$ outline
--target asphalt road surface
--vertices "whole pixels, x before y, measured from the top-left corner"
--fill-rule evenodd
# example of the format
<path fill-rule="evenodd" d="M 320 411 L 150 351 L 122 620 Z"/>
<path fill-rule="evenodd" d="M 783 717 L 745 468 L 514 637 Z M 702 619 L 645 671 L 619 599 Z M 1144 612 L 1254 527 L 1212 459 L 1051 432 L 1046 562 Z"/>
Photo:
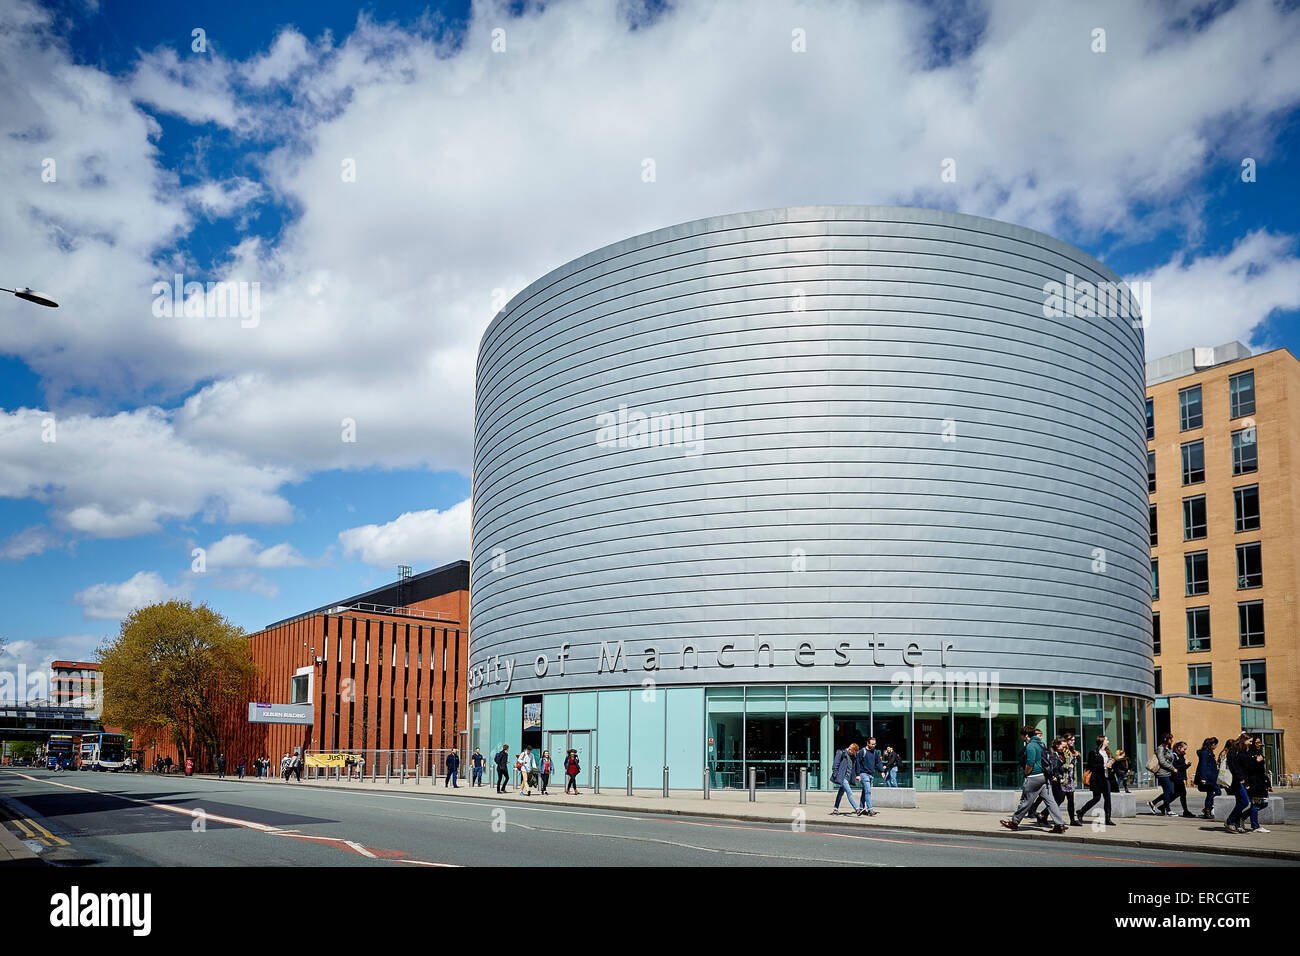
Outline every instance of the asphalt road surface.
<path fill-rule="evenodd" d="M 802 833 L 782 825 L 487 800 L 440 794 L 392 794 L 172 776 L 37 771 L 0 771 L 0 798 L 51 835 L 40 849 L 44 860 L 71 865 L 186 866 L 797 866 L 1145 866 L 1156 868 L 1199 866 L 1295 866 L 1285 861 L 1189 852 L 989 837 L 941 835 L 874 825 L 869 833 L 819 826 L 814 812 Z"/>

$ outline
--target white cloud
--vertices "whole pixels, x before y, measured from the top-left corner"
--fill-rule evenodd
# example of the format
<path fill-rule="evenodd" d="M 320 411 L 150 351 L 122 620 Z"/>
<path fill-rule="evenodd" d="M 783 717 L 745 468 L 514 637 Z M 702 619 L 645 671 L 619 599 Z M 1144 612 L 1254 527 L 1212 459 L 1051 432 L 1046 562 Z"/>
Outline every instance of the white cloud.
<path fill-rule="evenodd" d="M 1237 339 L 1250 344 L 1252 330 L 1264 322 L 1275 309 L 1300 310 L 1300 261 L 1296 257 L 1296 242 L 1293 238 L 1259 231 L 1248 234 L 1222 255 L 1193 258 L 1179 255 L 1169 262 L 1130 280 L 1150 283 L 1151 306 L 1146 337 L 1147 358 L 1157 358 L 1188 347 L 1221 345 Z"/>
<path fill-rule="evenodd" d="M 217 570 L 251 568 L 270 569 L 302 566 L 310 563 L 292 545 L 286 542 L 264 548 L 255 539 L 243 534 L 228 535 L 205 548 L 205 560 L 208 570 Z"/>
<path fill-rule="evenodd" d="M 115 435 L 142 420 L 153 437 L 97 445 L 109 489 L 92 488 L 84 461 L 65 490 L 61 470 L 0 463 L 0 493 L 49 500 L 57 526 L 100 535 L 137 534 L 190 514 L 284 521 L 289 509 L 276 491 L 285 480 L 325 468 L 412 467 L 469 470 L 475 357 L 497 290 L 512 292 L 567 259 L 643 230 L 718 213 L 818 201 L 929 204 L 1008 219 L 1077 241 L 1134 242 L 1175 225 L 1196 235 L 1206 194 L 1197 184 L 1216 165 L 1235 171 L 1243 154 L 1266 162 L 1275 145 L 1277 113 L 1300 104 L 1300 72 L 1289 66 L 1300 39 L 1300 15 L 1263 0 L 1242 0 L 1197 31 L 1177 27 L 1175 9 L 1155 2 L 993 4 L 975 46 L 939 63 L 930 45 L 934 28 L 952 29 L 950 9 L 902 2 L 748 3 L 737 0 L 681 5 L 630 32 L 626 5 L 577 0 L 513 16 L 495 4 L 477 3 L 459 47 L 364 18 L 342 42 L 281 30 L 265 52 L 243 61 L 162 49 L 145 53 L 126 79 L 73 63 L 49 13 L 27 2 L 5 8 L 15 29 L 0 32 L 0 85 L 12 93 L 1 116 L 0 260 L 14 279 L 52 293 L 64 306 L 0 326 L 0 353 L 16 355 L 41 375 L 61 416 L 84 411 L 87 434 Z M 230 252 L 222 278 L 260 282 L 262 320 L 252 329 L 233 319 L 161 319 L 151 315 L 153 281 L 193 269 L 175 249 L 202 215 L 232 215 L 271 195 L 294 213 L 274 243 L 251 237 Z M 256 150 L 279 144 L 261 163 L 261 183 L 207 179 L 183 188 L 175 171 L 160 168 L 154 111 L 235 130 Z M 1274 273 L 1233 272 L 1245 323 L 1272 299 L 1297 260 L 1279 238 L 1243 251 L 1275 254 Z M 1163 351 L 1200 343 L 1204 329 L 1174 316 L 1151 330 Z M 1180 267 L 1191 281 L 1217 267 L 1182 257 Z M 1090 52 L 1092 27 L 1106 23 L 1108 52 Z M 108 415 L 143 395 L 162 408 Z M 58 183 L 40 181 L 44 158 L 58 159 Z M 506 27 L 507 52 L 492 53 L 490 30 Z M 940 162 L 957 159 L 957 183 L 940 182 Z M 806 30 L 807 53 L 791 52 L 792 27 Z M 656 160 L 657 181 L 641 182 L 643 158 Z M 341 441 L 342 419 L 356 421 L 357 442 Z M 147 466 L 153 448 L 165 451 L 156 481 Z M 341 180 L 343 160 L 356 161 L 356 182 Z M 1179 293 L 1157 291 L 1156 309 Z"/>
<path fill-rule="evenodd" d="M 208 216 L 217 218 L 228 216 L 246 206 L 263 195 L 264 191 L 261 185 L 245 177 L 234 177 L 228 180 L 203 182 L 189 190 L 190 199 Z"/>
<path fill-rule="evenodd" d="M 98 537 L 125 537 L 159 530 L 161 521 L 202 514 L 205 519 L 238 522 L 282 522 L 291 519 L 292 507 L 276 490 L 293 475 L 286 469 L 248 463 L 236 454 L 202 449 L 177 437 L 161 409 L 144 408 L 107 417 L 73 415 L 63 419 L 41 410 L 23 408 L 11 413 L 0 411 L 0 497 L 31 498 L 48 504 L 56 526 Z M 54 420 L 52 433 L 47 421 Z"/>
<path fill-rule="evenodd" d="M 17 532 L 0 542 L 0 560 L 21 560 L 27 557 L 38 555 L 61 544 L 59 537 L 43 526 L 33 526 Z"/>
<path fill-rule="evenodd" d="M 82 606 L 84 615 L 87 619 L 120 620 L 136 609 L 160 602 L 185 597 L 184 589 L 169 586 L 156 571 L 140 571 L 126 581 L 115 583 L 99 583 L 76 593 L 73 598 L 74 603 Z"/>
<path fill-rule="evenodd" d="M 468 560 L 470 537 L 470 503 L 468 499 L 440 512 L 434 509 L 405 513 L 383 525 L 369 524 L 345 530 L 337 536 L 345 556 L 358 555 L 365 564 L 388 568 L 404 563 L 413 565 L 426 564 L 437 566 L 457 560 Z"/>

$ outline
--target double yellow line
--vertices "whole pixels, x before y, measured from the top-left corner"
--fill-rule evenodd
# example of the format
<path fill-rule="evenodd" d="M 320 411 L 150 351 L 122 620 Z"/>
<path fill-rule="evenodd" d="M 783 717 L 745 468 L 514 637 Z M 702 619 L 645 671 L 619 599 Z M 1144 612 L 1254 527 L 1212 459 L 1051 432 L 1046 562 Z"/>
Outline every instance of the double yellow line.
<path fill-rule="evenodd" d="M 13 825 L 10 829 L 15 831 L 21 839 L 34 840 L 48 848 L 67 846 L 68 842 L 56 836 L 32 819 L 19 816 L 7 806 L 0 804 L 0 819 Z"/>

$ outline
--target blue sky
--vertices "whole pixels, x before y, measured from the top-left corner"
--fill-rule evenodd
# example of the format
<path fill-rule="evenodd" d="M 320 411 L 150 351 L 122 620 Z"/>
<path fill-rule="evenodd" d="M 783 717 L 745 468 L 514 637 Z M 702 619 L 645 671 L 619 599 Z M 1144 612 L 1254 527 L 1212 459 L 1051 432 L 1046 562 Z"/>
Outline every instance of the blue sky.
<path fill-rule="evenodd" d="M 1062 3 L 896 2 L 612 4 L 590 0 L 534 4 L 22 2 L 0 11 L 0 285 L 30 285 L 62 301 L 57 313 L 0 297 L 0 596 L 5 604 L 6 666 L 88 654 L 130 606 L 175 595 L 207 601 L 248 629 L 391 580 L 400 561 L 422 569 L 467 555 L 475 345 L 499 301 L 563 261 L 629 234 L 728 211 L 810 203 L 912 203 L 992 216 L 1050 232 L 1100 257 L 1126 278 L 1153 282 L 1148 355 L 1241 339 L 1256 348 L 1297 347 L 1300 268 L 1300 3 L 1263 1 Z M 180 271 L 186 280 L 258 283 L 259 319 L 158 317 L 152 285 Z M 940 182 L 940 162 L 957 158 L 957 183 Z M 205 548 L 206 570 L 191 571 L 193 548 Z M 1244 158 L 1255 160 L 1256 182 L 1242 182 Z"/>

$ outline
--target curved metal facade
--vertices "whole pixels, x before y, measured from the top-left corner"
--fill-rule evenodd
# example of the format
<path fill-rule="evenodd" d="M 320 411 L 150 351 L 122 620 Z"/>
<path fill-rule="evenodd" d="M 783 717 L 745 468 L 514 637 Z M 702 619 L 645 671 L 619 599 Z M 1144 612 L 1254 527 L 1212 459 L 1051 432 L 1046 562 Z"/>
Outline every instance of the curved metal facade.
<path fill-rule="evenodd" d="M 1142 330 L 1127 317 L 1045 317 L 1045 284 L 1120 283 L 1106 266 L 1066 244 L 1028 229 L 972 216 L 914 208 L 806 207 L 737 214 L 669 227 L 598 249 L 551 272 L 516 296 L 487 328 L 478 361 L 471 587 L 471 700 L 510 694 L 635 685 L 649 677 L 661 684 L 890 682 L 907 665 L 993 675 L 999 683 L 1152 696 Z"/>

